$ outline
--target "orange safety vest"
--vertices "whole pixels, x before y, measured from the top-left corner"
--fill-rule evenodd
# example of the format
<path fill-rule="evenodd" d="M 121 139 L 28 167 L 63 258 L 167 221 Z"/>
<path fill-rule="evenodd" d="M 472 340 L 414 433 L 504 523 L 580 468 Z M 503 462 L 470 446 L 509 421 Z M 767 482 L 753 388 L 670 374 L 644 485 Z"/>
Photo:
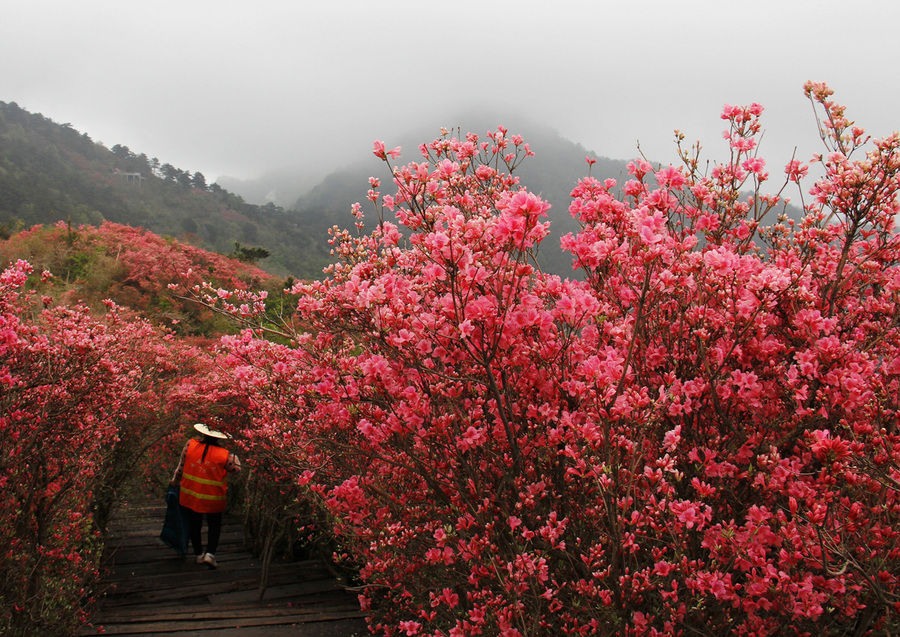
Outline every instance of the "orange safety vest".
<path fill-rule="evenodd" d="M 205 444 L 191 438 L 188 444 L 180 489 L 179 501 L 181 505 L 198 512 L 209 513 L 222 512 L 226 507 L 227 474 L 225 468 L 229 453 L 226 449 L 209 444 L 205 459 L 201 461 Z"/>

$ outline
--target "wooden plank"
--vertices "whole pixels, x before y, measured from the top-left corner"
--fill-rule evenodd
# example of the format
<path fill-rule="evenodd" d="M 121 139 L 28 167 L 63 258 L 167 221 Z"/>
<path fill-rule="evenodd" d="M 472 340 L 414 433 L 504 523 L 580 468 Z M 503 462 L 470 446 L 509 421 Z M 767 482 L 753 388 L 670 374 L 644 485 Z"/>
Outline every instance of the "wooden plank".
<path fill-rule="evenodd" d="M 271 585 L 266 590 L 263 602 L 273 602 L 277 600 L 294 600 L 299 603 L 310 597 L 321 597 L 325 594 L 335 596 L 339 595 L 356 599 L 355 595 L 348 594 L 343 586 L 333 579 L 324 579 L 310 582 L 297 582 Z M 247 603 L 256 601 L 258 594 L 258 589 L 245 589 L 209 595 L 210 602 L 214 604 L 229 605 L 239 603 Z"/>
<path fill-rule="evenodd" d="M 121 538 L 117 538 L 115 542 L 111 544 L 111 548 L 116 551 L 120 551 L 127 548 L 138 548 L 144 546 L 154 546 L 160 544 L 159 535 L 162 528 L 162 523 L 160 522 L 159 527 L 152 533 L 144 534 Z M 243 546 L 244 537 L 243 530 L 239 527 L 235 527 L 231 529 L 224 528 L 220 540 L 220 545 L 231 544 Z M 205 542 L 207 538 L 205 527 L 202 537 Z"/>
<path fill-rule="evenodd" d="M 106 607 L 132 605 L 151 605 L 178 600 L 182 603 L 207 603 L 227 605 L 228 601 L 252 601 L 258 598 L 258 578 L 247 578 L 242 580 L 227 579 L 222 581 L 170 587 L 144 591 L 137 591 L 119 595 L 115 594 L 105 596 L 102 603 Z M 327 591 L 342 591 L 343 587 L 334 580 L 320 580 L 308 582 L 280 582 L 276 580 L 272 585 L 273 590 L 283 586 L 291 586 L 290 595 L 297 598 Z M 267 588 L 266 599 L 271 599 L 270 594 Z"/>
<path fill-rule="evenodd" d="M 153 555 L 145 552 L 130 554 L 128 558 L 116 562 L 112 568 L 107 568 L 104 574 L 104 580 L 113 582 L 119 579 L 172 572 L 191 572 L 206 568 L 195 563 L 193 554 L 182 558 L 168 547 L 162 546 Z M 227 568 L 239 562 L 248 562 L 259 567 L 260 561 L 246 553 L 220 552 L 216 557 L 217 561 L 221 568 Z"/>
<path fill-rule="evenodd" d="M 280 606 L 290 607 L 294 606 L 351 609 L 355 610 L 359 608 L 358 598 L 341 588 L 326 588 L 316 591 L 309 588 L 299 591 L 296 584 L 289 584 L 268 589 L 263 600 L 259 603 L 257 590 L 240 591 L 197 600 L 189 606 L 186 599 L 181 598 L 158 602 L 152 605 L 150 613 L 177 612 L 223 607 L 230 609 L 249 608 L 264 608 Z M 113 614 L 125 613 L 131 616 L 138 616 L 147 612 L 148 605 L 111 605 L 106 608 L 106 613 Z"/>
<path fill-rule="evenodd" d="M 277 605 L 262 604 L 229 605 L 229 616 L 234 619 L 249 617 L 308 615 L 327 613 L 360 613 L 358 603 L 331 604 L 319 603 L 312 605 L 282 603 Z M 220 609 L 209 607 L 168 607 L 152 613 L 152 621 L 163 621 L 211 619 L 221 619 L 222 614 Z M 106 622 L 111 623 L 144 622 L 150 621 L 146 608 L 124 607 L 105 614 Z"/>
<path fill-rule="evenodd" d="M 116 532 L 115 535 L 110 534 L 115 540 L 117 545 L 129 546 L 135 544 L 140 544 L 141 541 L 149 541 L 158 539 L 163 526 L 163 518 L 148 524 L 139 526 L 133 526 L 124 532 Z M 223 524 L 222 531 L 224 537 L 234 535 L 243 540 L 243 529 L 241 525 L 237 523 L 231 524 Z M 206 535 L 206 528 L 204 524 L 204 538 Z"/>
<path fill-rule="evenodd" d="M 224 628 L 236 628 L 268 626 L 296 626 L 302 624 L 325 622 L 352 619 L 364 619 L 364 613 L 357 611 L 353 613 L 319 613 L 303 615 L 287 615 L 263 617 L 244 617 L 237 619 L 219 616 L 215 618 L 192 621 L 152 621 L 121 624 L 104 624 L 104 634 L 144 634 L 220 630 Z"/>
<path fill-rule="evenodd" d="M 227 581 L 253 581 L 258 579 L 259 573 L 259 567 L 246 561 L 239 562 L 228 568 L 221 567 L 215 571 L 204 566 L 191 563 L 183 563 L 183 569 L 174 569 L 169 572 L 153 574 L 145 574 L 141 577 L 127 578 L 116 580 L 113 592 L 118 595 L 137 593 L 167 588 L 180 584 L 185 586 L 214 585 L 218 582 Z"/>
<path fill-rule="evenodd" d="M 157 563 L 138 563 L 119 568 L 112 572 L 105 578 L 105 582 L 115 586 L 120 590 L 137 590 L 143 588 L 153 588 L 157 581 L 169 586 L 174 579 L 209 581 L 225 577 L 236 578 L 246 574 L 259 575 L 261 567 L 260 561 L 247 554 L 239 556 L 232 556 L 228 559 L 218 559 L 219 568 L 211 571 L 207 566 L 196 564 L 193 557 L 183 559 L 178 558 Z M 333 577 L 320 561 L 310 562 L 282 563 L 270 565 L 270 581 L 283 574 L 290 578 L 307 580 Z"/>
<path fill-rule="evenodd" d="M 105 567 L 107 571 L 112 572 L 122 569 L 128 569 L 137 564 L 152 564 L 156 562 L 188 562 L 192 564 L 195 556 L 191 553 L 186 556 L 181 556 L 173 549 L 160 542 L 143 548 L 137 547 L 107 555 Z M 219 546 L 216 556 L 218 563 L 244 559 L 247 553 L 243 546 L 228 544 Z"/>
<path fill-rule="evenodd" d="M 246 553 L 240 556 L 231 556 L 229 560 L 219 560 L 219 569 L 210 569 L 206 566 L 196 564 L 193 557 L 171 559 L 155 564 L 138 563 L 118 568 L 109 574 L 106 581 L 122 590 L 139 590 L 145 588 L 156 588 L 158 583 L 169 586 L 172 580 L 188 582 L 193 581 L 213 581 L 224 578 L 240 578 L 249 574 L 259 575 L 261 567 L 260 561 Z M 333 578 L 322 563 L 318 561 L 309 562 L 279 563 L 270 565 L 270 580 L 282 575 L 294 579 L 310 579 Z"/>
<path fill-rule="evenodd" d="M 110 624 L 101 626 L 103 634 L 118 635 L 142 635 L 146 637 L 177 634 L 238 636 L 243 637 L 273 637 L 277 636 L 306 637 L 350 637 L 367 634 L 365 621 L 361 616 L 356 618 L 322 614 L 317 621 L 279 623 L 277 619 L 253 621 L 245 619 L 243 623 L 235 624 L 226 620 L 212 621 L 189 624 L 158 622 L 153 622 L 142 625 L 128 625 Z M 90 635 L 86 632 L 79 635 Z"/>

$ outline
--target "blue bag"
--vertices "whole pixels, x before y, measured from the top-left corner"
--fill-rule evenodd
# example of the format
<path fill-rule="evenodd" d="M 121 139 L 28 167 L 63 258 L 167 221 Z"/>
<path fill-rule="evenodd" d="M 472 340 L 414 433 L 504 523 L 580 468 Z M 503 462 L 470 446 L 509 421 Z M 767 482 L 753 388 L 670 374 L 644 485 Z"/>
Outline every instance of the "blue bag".
<path fill-rule="evenodd" d="M 184 556 L 188 553 L 189 536 L 188 525 L 179 503 L 179 487 L 169 487 L 166 496 L 167 506 L 163 528 L 159 538 L 167 545 L 175 550 L 179 555 Z"/>

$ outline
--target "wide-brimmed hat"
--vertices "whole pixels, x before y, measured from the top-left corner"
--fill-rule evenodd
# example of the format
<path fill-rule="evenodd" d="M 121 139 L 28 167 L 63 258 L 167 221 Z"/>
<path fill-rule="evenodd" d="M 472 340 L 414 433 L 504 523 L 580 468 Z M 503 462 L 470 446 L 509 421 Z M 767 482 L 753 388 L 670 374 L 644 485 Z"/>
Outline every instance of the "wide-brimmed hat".
<path fill-rule="evenodd" d="M 206 436 L 219 439 L 227 439 L 232 437 L 222 432 L 210 429 L 204 423 L 198 423 L 194 425 L 194 429 L 200 433 Z"/>

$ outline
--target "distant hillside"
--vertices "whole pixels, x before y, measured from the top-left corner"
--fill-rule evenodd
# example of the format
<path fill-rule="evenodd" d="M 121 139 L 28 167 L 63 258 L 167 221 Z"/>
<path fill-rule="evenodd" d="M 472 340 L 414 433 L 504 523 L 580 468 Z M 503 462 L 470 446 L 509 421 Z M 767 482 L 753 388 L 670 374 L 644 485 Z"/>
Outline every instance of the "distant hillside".
<path fill-rule="evenodd" d="M 32 114 L 13 103 L 0 103 L 0 237 L 34 225 L 68 221 L 74 226 L 109 221 L 148 229 L 157 234 L 171 236 L 223 254 L 235 253 L 236 242 L 245 247 L 262 247 L 271 254 L 261 265 L 273 273 L 304 278 L 317 277 L 329 260 L 329 246 L 297 223 L 297 219 L 274 205 L 253 205 L 215 184 L 207 184 L 202 173 L 183 170 L 118 145 L 109 149 L 67 124 L 59 124 L 39 114 Z"/>

